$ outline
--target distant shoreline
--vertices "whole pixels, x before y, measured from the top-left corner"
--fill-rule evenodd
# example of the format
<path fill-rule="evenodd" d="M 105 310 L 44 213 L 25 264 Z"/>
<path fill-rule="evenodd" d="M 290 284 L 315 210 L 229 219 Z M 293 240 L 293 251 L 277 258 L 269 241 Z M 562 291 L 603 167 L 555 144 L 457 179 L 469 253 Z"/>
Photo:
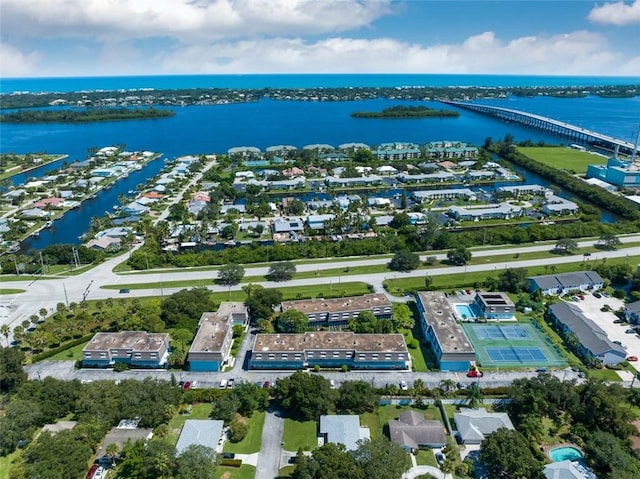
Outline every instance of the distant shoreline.
<path fill-rule="evenodd" d="M 381 111 L 360 111 L 352 112 L 350 116 L 355 118 L 376 119 L 413 119 L 434 118 L 457 117 L 461 114 L 458 111 L 442 109 L 438 110 L 422 106 L 404 106 L 403 105 L 386 108 Z"/>

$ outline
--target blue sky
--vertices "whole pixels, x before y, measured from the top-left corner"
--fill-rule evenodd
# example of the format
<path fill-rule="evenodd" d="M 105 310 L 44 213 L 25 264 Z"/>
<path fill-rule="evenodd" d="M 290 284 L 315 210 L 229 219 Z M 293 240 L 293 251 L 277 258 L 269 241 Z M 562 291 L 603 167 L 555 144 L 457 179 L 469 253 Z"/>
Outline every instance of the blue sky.
<path fill-rule="evenodd" d="M 176 74 L 296 73 L 439 73 L 640 76 L 640 0 L 607 1 L 577 0 L 495 0 L 491 1 L 343 0 L 4 0 L 0 2 L 0 77 L 22 77 Z"/>

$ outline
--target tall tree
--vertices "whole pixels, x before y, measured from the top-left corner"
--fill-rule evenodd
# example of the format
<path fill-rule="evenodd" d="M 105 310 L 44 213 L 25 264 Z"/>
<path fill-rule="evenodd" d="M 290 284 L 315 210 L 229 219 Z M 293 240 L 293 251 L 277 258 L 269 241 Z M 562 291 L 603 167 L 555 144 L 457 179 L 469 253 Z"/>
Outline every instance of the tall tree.
<path fill-rule="evenodd" d="M 294 263 L 287 261 L 275 263 L 270 266 L 267 276 L 267 279 L 278 282 L 285 281 L 292 279 L 293 275 L 296 271 L 296 267 Z"/>
<path fill-rule="evenodd" d="M 486 437 L 481 444 L 480 459 L 486 468 L 489 479 L 536 479 L 542 477 L 542 465 L 533 454 L 530 444 L 520 432 L 504 428 L 500 428 Z"/>
<path fill-rule="evenodd" d="M 301 333 L 305 332 L 309 325 L 309 318 L 303 313 L 294 309 L 289 309 L 279 315 L 277 321 L 278 329 L 283 332 L 290 333 Z"/>
<path fill-rule="evenodd" d="M 231 287 L 239 284 L 242 280 L 245 274 L 245 269 L 241 266 L 237 264 L 232 263 L 228 263 L 228 264 L 221 266 L 218 272 L 218 277 L 217 279 L 218 283 L 229 288 L 229 293 Z"/>

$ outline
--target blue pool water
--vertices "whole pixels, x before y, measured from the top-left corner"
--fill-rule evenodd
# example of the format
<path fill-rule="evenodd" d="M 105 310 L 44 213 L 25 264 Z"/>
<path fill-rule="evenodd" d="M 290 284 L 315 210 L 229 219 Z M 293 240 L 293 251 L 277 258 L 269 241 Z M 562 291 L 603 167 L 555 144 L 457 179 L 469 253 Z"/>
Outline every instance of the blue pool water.
<path fill-rule="evenodd" d="M 583 456 L 582 452 L 574 447 L 568 446 L 564 446 L 551 450 L 549 453 L 550 458 L 555 462 L 560 462 L 565 460 L 576 461 L 582 460 Z"/>
<path fill-rule="evenodd" d="M 476 313 L 473 311 L 472 307 L 466 304 L 456 304 L 455 307 L 459 317 L 462 319 L 472 319 L 477 317 Z"/>

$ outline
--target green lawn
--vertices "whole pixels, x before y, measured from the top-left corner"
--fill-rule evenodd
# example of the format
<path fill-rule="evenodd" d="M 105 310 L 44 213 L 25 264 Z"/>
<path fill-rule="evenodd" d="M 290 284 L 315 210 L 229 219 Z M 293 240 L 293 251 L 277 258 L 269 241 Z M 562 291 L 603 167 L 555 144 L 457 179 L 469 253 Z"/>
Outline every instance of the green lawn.
<path fill-rule="evenodd" d="M 212 405 L 209 403 L 204 403 L 200 404 L 192 404 L 190 414 L 180 414 L 180 412 L 176 413 L 169 423 L 170 432 L 165 438 L 166 442 L 175 445 L 186 420 L 191 419 L 209 419 L 209 416 L 212 410 Z"/>
<path fill-rule="evenodd" d="M 255 467 L 251 465 L 243 464 L 240 468 L 219 466 L 216 467 L 215 476 L 216 479 L 254 479 L 256 471 Z"/>
<path fill-rule="evenodd" d="M 600 379 L 606 381 L 622 381 L 622 380 L 617 371 L 604 368 L 602 369 L 589 369 L 587 374 L 591 378 L 596 379 Z"/>
<path fill-rule="evenodd" d="M 304 422 L 296 421 L 287 417 L 285 420 L 283 438 L 283 447 L 285 450 L 294 452 L 301 448 L 304 450 L 311 450 L 317 448 L 317 425 L 315 421 L 308 421 Z"/>
<path fill-rule="evenodd" d="M 72 360 L 76 361 L 82 359 L 82 349 L 87 345 L 88 341 L 68 349 L 60 352 L 48 358 L 47 360 L 67 361 Z"/>
<path fill-rule="evenodd" d="M 281 468 L 276 479 L 285 478 L 290 477 L 290 476 L 293 472 L 295 468 L 295 466 L 286 466 L 282 468 Z"/>
<path fill-rule="evenodd" d="M 562 169 L 579 174 L 586 173 L 588 164 L 606 164 L 607 159 L 603 157 L 565 147 L 518 147 L 518 151 L 535 160 L 558 169 Z"/>
<path fill-rule="evenodd" d="M 419 450 L 416 456 L 416 461 L 418 465 L 426 465 L 435 467 L 439 467 L 435 458 L 434 451 L 430 450 Z"/>
<path fill-rule="evenodd" d="M 7 456 L 0 456 L 0 479 L 9 479 L 10 475 L 10 471 L 12 463 L 18 460 L 21 456 L 23 452 L 23 449 L 18 449 Z"/>
<path fill-rule="evenodd" d="M 262 434 L 265 418 L 265 412 L 254 412 L 251 418 L 248 418 L 248 432 L 245 438 L 238 443 L 233 443 L 227 440 L 224 445 L 224 452 L 229 452 L 247 454 L 256 453 L 260 451 Z"/>
<path fill-rule="evenodd" d="M 411 357 L 412 363 L 412 370 L 418 372 L 429 372 L 424 355 L 426 346 L 420 342 L 420 346 L 416 349 L 408 348 L 409 353 Z M 414 336 L 411 330 L 402 330 L 398 332 L 400 332 L 404 335 L 407 345 L 413 340 Z"/>
<path fill-rule="evenodd" d="M 20 289 L 2 288 L 1 290 L 0 288 L 0 295 L 11 294 L 18 294 L 23 293 L 26 291 L 22 289 Z"/>

